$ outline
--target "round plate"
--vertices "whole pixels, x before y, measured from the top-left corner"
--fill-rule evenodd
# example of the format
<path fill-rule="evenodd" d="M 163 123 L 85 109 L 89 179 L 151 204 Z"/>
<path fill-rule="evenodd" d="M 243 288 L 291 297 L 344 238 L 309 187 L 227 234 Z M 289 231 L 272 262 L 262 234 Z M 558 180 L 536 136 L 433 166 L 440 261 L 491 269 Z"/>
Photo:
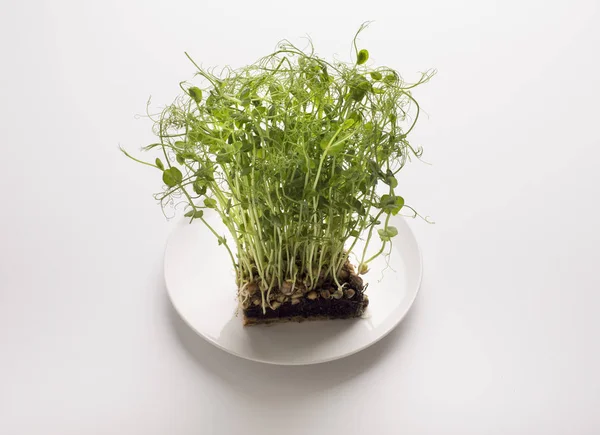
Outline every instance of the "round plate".
<path fill-rule="evenodd" d="M 395 216 L 389 222 L 398 229 L 388 261 L 383 255 L 372 261 L 370 271 L 362 277 L 368 284 L 369 305 L 362 319 L 318 321 L 244 327 L 237 306 L 235 276 L 229 257 L 223 246 L 218 246 L 216 239 L 201 221 L 184 219 L 178 224 L 169 239 L 165 254 L 165 278 L 169 296 L 176 310 L 182 318 L 195 332 L 214 345 L 237 356 L 260 362 L 283 365 L 300 365 L 320 363 L 346 357 L 375 343 L 389 333 L 404 317 L 413 303 L 420 285 L 422 272 L 422 259 L 415 237 L 403 217 Z M 221 234 L 227 234 L 216 215 L 207 213 L 204 218 Z M 355 248 L 353 252 L 362 252 Z"/>

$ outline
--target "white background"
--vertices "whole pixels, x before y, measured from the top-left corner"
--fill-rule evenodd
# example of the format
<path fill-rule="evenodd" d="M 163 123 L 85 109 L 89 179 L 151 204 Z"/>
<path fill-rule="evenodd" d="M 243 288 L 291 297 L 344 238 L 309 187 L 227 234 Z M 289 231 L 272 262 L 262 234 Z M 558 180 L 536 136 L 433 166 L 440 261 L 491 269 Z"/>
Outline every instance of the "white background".
<path fill-rule="evenodd" d="M 369 2 L 283 1 L 11 1 L 1 0 L 0 19 L 0 434 L 109 434 L 113 435 L 252 434 L 592 434 L 600 432 L 600 338 L 599 215 L 600 11 L 599 1 L 373 1 Z M 151 196 L 161 185 L 159 173 L 126 160 L 117 150 L 120 144 L 134 151 L 152 141 L 149 121 L 135 118 L 151 94 L 156 108 L 168 103 L 179 93 L 178 82 L 192 77 L 194 70 L 183 54 L 186 49 L 204 65 L 244 65 L 271 51 L 280 38 L 302 43 L 302 36 L 311 34 L 320 55 L 350 59 L 350 40 L 361 21 L 376 20 L 362 36 L 360 46 L 369 49 L 372 63 L 392 65 L 413 80 L 419 71 L 435 66 L 440 74 L 415 93 L 427 113 L 413 135 L 413 142 L 425 146 L 425 159 L 434 165 L 412 164 L 400 179 L 405 199 L 437 223 L 411 222 L 424 251 L 425 272 L 422 290 L 410 314 L 395 332 L 368 350 L 344 360 L 310 367 L 274 367 L 240 360 L 206 344 L 185 327 L 169 305 L 162 278 L 162 253 L 170 228 Z"/>

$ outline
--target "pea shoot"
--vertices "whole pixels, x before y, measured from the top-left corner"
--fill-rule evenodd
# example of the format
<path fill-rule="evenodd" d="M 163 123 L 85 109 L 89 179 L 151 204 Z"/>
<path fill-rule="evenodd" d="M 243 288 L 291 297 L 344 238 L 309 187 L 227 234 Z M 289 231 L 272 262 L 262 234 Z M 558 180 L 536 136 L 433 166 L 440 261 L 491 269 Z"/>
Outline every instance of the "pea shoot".
<path fill-rule="evenodd" d="M 397 174 L 412 157 L 420 158 L 423 149 L 410 145 L 408 137 L 418 120 L 420 108 L 413 95 L 414 89 L 429 80 L 436 71 L 426 71 L 415 83 L 405 83 L 398 72 L 390 68 L 369 66 L 369 51 L 356 45 L 364 24 L 353 38 L 355 57 L 352 62 L 328 61 L 316 55 L 311 42 L 309 50 L 302 50 L 288 41 L 281 42 L 275 52 L 248 66 L 235 70 L 226 68 L 218 73 L 201 67 L 186 53 L 197 70 L 194 84 L 181 82 L 182 94 L 158 115 L 152 117 L 157 141 L 143 149 L 159 153 L 153 163 L 142 161 L 124 152 L 135 161 L 154 167 L 161 173 L 164 189 L 155 196 L 163 208 L 184 201 L 189 209 L 184 216 L 202 221 L 228 252 L 236 272 L 238 286 L 257 285 L 263 294 L 299 281 L 308 289 L 316 288 L 319 278 L 327 277 L 341 287 L 337 277 L 360 238 L 365 241 L 365 249 L 357 253 L 359 274 L 367 273 L 371 262 L 390 248 L 398 229 L 389 224 L 391 217 L 408 208 L 415 217 L 417 213 L 398 192 Z M 230 234 L 219 235 L 203 217 L 208 208 L 218 214 Z M 379 247 L 374 255 L 367 255 L 368 247 L 377 242 Z M 386 194 L 379 194 L 377 186 L 384 186 Z"/>

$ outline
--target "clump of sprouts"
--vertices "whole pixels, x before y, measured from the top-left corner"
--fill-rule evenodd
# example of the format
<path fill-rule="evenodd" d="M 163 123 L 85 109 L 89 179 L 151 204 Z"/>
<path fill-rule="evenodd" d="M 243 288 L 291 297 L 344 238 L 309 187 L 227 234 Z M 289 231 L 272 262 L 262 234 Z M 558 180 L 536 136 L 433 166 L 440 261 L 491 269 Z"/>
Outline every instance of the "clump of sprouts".
<path fill-rule="evenodd" d="M 387 251 L 398 232 L 388 221 L 404 208 L 417 215 L 398 192 L 397 174 L 411 157 L 420 157 L 423 149 L 412 147 L 407 138 L 419 118 L 419 106 L 412 94 L 413 89 L 431 78 L 435 71 L 426 71 L 415 83 L 406 83 L 393 68 L 368 66 L 369 51 L 357 48 L 357 37 L 364 25 L 352 40 L 356 58 L 350 63 L 327 61 L 316 55 L 311 43 L 309 51 L 300 49 L 288 41 L 281 42 L 276 51 L 253 64 L 236 70 L 226 69 L 218 74 L 200 67 L 188 56 L 196 68 L 197 84 L 181 83 L 183 94 L 156 116 L 152 116 L 157 141 L 143 149 L 160 153 L 152 163 L 128 157 L 160 170 L 165 187 L 156 197 L 163 206 L 183 199 L 189 209 L 184 216 L 202 221 L 228 252 L 236 272 L 238 286 L 257 285 L 264 296 L 269 291 L 298 283 L 308 290 L 314 289 L 323 278 L 342 286 L 338 277 L 359 239 L 364 239 L 364 249 L 357 253 L 359 274 L 366 273 L 373 260 Z M 214 209 L 230 234 L 218 234 L 203 216 L 206 209 Z M 373 243 L 379 244 L 372 256 L 366 253 Z M 386 187 L 384 195 L 377 185 Z"/>

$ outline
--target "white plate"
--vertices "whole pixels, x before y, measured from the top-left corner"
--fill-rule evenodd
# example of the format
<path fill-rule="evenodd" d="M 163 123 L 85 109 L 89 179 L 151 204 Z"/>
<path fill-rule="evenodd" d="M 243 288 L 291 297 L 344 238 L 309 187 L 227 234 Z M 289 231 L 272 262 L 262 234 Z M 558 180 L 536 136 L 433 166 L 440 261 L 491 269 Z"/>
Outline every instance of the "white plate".
<path fill-rule="evenodd" d="M 369 306 L 363 318 L 346 320 L 320 321 L 244 327 L 237 311 L 235 276 L 227 253 L 223 246 L 218 246 L 216 239 L 200 221 L 190 223 L 187 218 L 178 223 L 168 242 L 165 254 L 165 276 L 168 292 L 174 307 L 181 317 L 195 332 L 214 345 L 237 356 L 260 362 L 283 365 L 301 365 L 325 362 L 349 356 L 375 343 L 389 333 L 404 317 L 413 303 L 420 285 L 422 272 L 422 259 L 415 237 L 404 219 L 398 216 L 389 222 L 398 229 L 386 271 L 386 259 L 382 256 L 372 262 L 370 272 L 363 277 L 368 284 Z M 216 216 L 208 214 L 205 218 L 224 235 L 223 227 Z"/>

